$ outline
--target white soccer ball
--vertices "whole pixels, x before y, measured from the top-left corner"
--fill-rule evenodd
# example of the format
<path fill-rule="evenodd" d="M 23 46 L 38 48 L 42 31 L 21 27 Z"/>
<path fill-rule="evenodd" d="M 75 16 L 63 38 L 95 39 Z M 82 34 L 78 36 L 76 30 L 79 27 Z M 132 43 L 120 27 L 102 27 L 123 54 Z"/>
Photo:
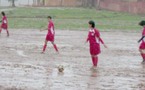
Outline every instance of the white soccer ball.
<path fill-rule="evenodd" d="M 64 70 L 64 67 L 61 65 L 58 66 L 58 71 L 61 72 L 65 71 Z"/>

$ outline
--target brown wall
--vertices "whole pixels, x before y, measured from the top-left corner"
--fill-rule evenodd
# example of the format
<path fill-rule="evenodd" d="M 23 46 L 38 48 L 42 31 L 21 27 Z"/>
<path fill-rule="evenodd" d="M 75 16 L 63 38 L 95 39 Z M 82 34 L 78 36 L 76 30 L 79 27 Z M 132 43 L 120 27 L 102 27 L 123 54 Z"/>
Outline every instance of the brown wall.
<path fill-rule="evenodd" d="M 127 12 L 137 14 L 145 14 L 145 0 L 45 0 L 45 6 L 52 7 L 62 7 L 60 6 L 65 7 L 80 7 L 84 6 L 89 7 L 97 6 L 97 8 L 100 7 L 98 8 L 109 10 L 123 12 Z M 35 4 L 33 5 L 39 6 L 43 6 L 42 1 L 44 0 L 35 0 L 33 1 L 37 1 L 37 4 Z M 38 1 L 40 1 L 39 3 Z"/>
<path fill-rule="evenodd" d="M 69 7 L 75 7 L 82 6 L 83 2 L 82 1 L 84 0 L 46 0 L 45 2 L 45 6 L 56 7 L 54 6 L 60 7 L 61 6 L 66 7 L 64 6 Z"/>
<path fill-rule="evenodd" d="M 137 14 L 145 14 L 145 0 L 100 0 L 100 6 L 98 6 L 102 9 L 113 10 L 114 11 L 127 12 Z"/>

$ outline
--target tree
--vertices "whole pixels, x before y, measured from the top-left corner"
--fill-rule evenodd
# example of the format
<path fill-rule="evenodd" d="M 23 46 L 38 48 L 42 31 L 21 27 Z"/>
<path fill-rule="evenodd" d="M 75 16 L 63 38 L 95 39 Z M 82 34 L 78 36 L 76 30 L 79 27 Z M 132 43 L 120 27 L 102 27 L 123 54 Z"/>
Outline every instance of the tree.
<path fill-rule="evenodd" d="M 97 9 L 100 9 L 100 0 L 97 0 L 97 6 L 96 4 Z"/>
<path fill-rule="evenodd" d="M 96 0 L 83 0 L 83 5 L 84 7 L 88 7 L 91 8 L 95 6 L 96 2 Z"/>
<path fill-rule="evenodd" d="M 43 6 L 45 6 L 45 0 L 42 0 Z"/>
<path fill-rule="evenodd" d="M 83 0 L 83 5 L 84 7 L 88 7 L 88 0 Z"/>
<path fill-rule="evenodd" d="M 18 1 L 16 0 L 8 0 L 12 5 L 12 7 L 15 7 L 15 1 Z"/>

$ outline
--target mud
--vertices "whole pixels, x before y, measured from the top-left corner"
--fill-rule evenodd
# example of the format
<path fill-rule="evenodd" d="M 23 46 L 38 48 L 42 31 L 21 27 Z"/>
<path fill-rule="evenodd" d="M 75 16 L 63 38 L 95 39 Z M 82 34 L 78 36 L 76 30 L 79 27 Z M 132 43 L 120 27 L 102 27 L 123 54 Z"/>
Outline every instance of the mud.
<path fill-rule="evenodd" d="M 1 71 L 0 78 L 0 90 L 145 90 L 145 64 L 141 63 L 142 59 L 138 51 L 138 45 L 137 41 L 140 37 L 140 32 L 118 32 L 120 31 L 101 32 L 101 35 L 109 48 L 105 49 L 102 45 L 102 52 L 99 56 L 99 62 L 98 67 L 96 71 L 90 69 L 92 66 L 92 64 L 89 52 L 89 44 L 84 44 L 87 36 L 87 31 L 76 31 L 60 30 L 56 30 L 56 39 L 55 43 L 58 45 L 60 53 L 56 53 L 50 42 L 45 53 L 46 54 L 41 54 L 42 47 L 44 42 L 45 36 L 47 32 L 39 32 L 39 30 L 24 30 L 10 30 L 10 37 L 6 37 L 6 32 L 5 34 L 4 30 L 0 36 L 0 73 Z M 64 65 L 64 73 L 59 73 L 57 69 L 59 65 Z"/>

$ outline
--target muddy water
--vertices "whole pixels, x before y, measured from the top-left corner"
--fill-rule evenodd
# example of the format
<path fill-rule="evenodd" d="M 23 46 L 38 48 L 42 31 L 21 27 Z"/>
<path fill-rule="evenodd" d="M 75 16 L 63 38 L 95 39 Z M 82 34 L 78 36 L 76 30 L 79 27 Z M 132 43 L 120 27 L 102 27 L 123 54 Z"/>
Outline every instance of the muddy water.
<path fill-rule="evenodd" d="M 87 31 L 63 31 L 57 30 L 56 37 L 56 44 L 58 45 L 60 53 L 57 54 L 50 43 L 44 55 L 40 53 L 42 49 L 43 44 L 46 32 L 40 32 L 37 30 L 11 30 L 11 35 L 8 39 L 5 32 L 2 32 L 0 39 L 0 73 L 1 71 L 0 78 L 0 90 L 145 90 L 145 64 L 141 64 L 142 59 L 139 54 L 137 41 L 140 36 L 140 33 L 136 33 L 134 32 L 130 33 L 124 32 L 101 32 L 104 40 L 109 48 L 107 49 L 102 48 L 102 52 L 99 58 L 99 63 L 98 67 L 96 71 L 90 69 L 92 65 L 91 59 L 89 53 L 89 45 L 84 43 L 87 35 Z M 57 69 L 59 65 L 64 65 L 64 73 L 59 73 Z"/>

